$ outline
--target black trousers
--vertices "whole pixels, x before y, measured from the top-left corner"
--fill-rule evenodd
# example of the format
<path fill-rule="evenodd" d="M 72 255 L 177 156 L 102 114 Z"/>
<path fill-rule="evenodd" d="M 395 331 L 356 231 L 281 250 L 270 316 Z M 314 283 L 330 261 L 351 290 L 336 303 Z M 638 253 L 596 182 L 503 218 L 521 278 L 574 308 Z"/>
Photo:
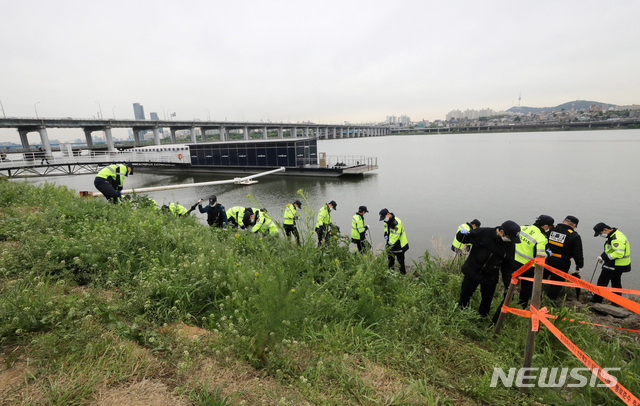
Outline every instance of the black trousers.
<path fill-rule="evenodd" d="M 118 203 L 118 199 L 120 194 L 112 184 L 108 180 L 104 178 L 96 177 L 94 180 L 94 186 L 103 194 L 105 198 L 113 203 Z"/>
<path fill-rule="evenodd" d="M 527 306 L 531 298 L 533 287 L 533 282 L 521 280 L 521 286 L 519 300 L 519 304 L 524 310 Z M 531 267 L 519 276 L 533 278 L 535 274 L 535 267 Z"/>
<path fill-rule="evenodd" d="M 389 251 L 388 254 L 388 266 L 390 270 L 394 267 L 396 258 L 400 266 L 400 273 L 404 275 L 406 274 L 405 257 L 405 252 L 400 250 L 398 251 Z"/>
<path fill-rule="evenodd" d="M 523 265 L 515 260 L 514 268 L 510 269 L 506 268 L 502 268 L 500 272 L 504 288 L 503 297 L 501 302 L 493 316 L 492 319 L 493 322 L 496 323 L 498 319 L 501 312 L 502 304 L 503 306 L 507 291 L 511 283 L 511 277 L 515 271 L 516 271 Z M 522 280 L 521 283 L 525 283 Z"/>
<path fill-rule="evenodd" d="M 550 299 L 555 300 L 559 297 L 563 287 L 558 285 L 553 285 L 549 284 L 546 288 L 546 294 Z M 558 281 L 565 281 L 563 278 L 548 270 L 544 268 L 543 278 Z M 570 263 L 568 267 L 564 266 L 563 267 L 552 264 L 548 264 L 557 269 L 566 273 L 569 273 L 570 267 Z"/>
<path fill-rule="evenodd" d="M 284 230 L 287 237 L 291 238 L 291 235 L 295 236 L 296 242 L 299 246 L 300 244 L 300 240 L 299 233 L 295 225 L 284 225 Z"/>
<path fill-rule="evenodd" d="M 318 245 L 316 246 L 320 247 L 323 245 L 323 241 L 327 241 L 326 240 L 328 236 L 328 228 L 326 225 L 322 225 L 316 228 L 316 232 L 318 240 Z"/>
<path fill-rule="evenodd" d="M 352 243 L 356 244 L 357 249 L 360 253 L 364 253 L 365 252 L 369 249 L 369 245 L 367 240 L 364 238 L 356 239 L 352 238 L 351 241 Z"/>
<path fill-rule="evenodd" d="M 615 270 L 608 270 L 603 268 L 597 282 L 597 285 L 605 287 L 611 283 L 612 288 L 622 288 L 621 277 L 623 272 Z M 598 295 L 594 295 L 590 302 L 602 303 L 603 297 Z M 622 295 L 620 292 L 615 294 Z"/>
<path fill-rule="evenodd" d="M 458 305 L 462 308 L 466 308 L 468 305 L 471 298 L 478 286 L 480 286 L 481 296 L 481 302 L 477 312 L 483 317 L 488 316 L 491 306 L 492 301 L 497 285 L 497 278 L 493 279 L 488 278 L 482 279 L 476 277 L 465 275 L 462 282 L 461 290 Z"/>

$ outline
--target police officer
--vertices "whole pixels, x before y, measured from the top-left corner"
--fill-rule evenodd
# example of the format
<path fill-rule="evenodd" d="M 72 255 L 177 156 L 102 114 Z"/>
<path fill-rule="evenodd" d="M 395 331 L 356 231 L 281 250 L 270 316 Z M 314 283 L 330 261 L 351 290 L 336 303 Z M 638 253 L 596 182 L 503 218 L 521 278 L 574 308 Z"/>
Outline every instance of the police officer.
<path fill-rule="evenodd" d="M 408 240 L 401 220 L 388 210 L 385 208 L 379 212 L 380 217 L 379 220 L 384 222 L 384 237 L 386 241 L 386 246 L 388 250 L 388 263 L 389 269 L 393 269 L 396 258 L 400 266 L 400 273 L 404 275 L 406 274 L 405 260 L 405 253 L 409 248 Z"/>
<path fill-rule="evenodd" d="M 478 310 L 480 316 L 486 317 L 489 313 L 495 289 L 500 277 L 500 270 L 504 268 L 504 272 L 509 272 L 514 267 L 515 244 L 519 242 L 518 234 L 520 230 L 520 225 L 508 219 L 498 227 L 480 227 L 469 230 L 462 228 L 457 234 L 457 239 L 462 240 L 463 236 L 471 246 L 470 252 L 461 269 L 464 276 L 462 283 L 458 305 L 462 308 L 467 307 L 472 296 L 479 284 L 481 291 L 481 301 Z"/>
<path fill-rule="evenodd" d="M 465 241 L 464 233 L 463 236 L 462 241 L 458 241 L 457 238 L 458 233 L 463 229 L 468 231 L 472 229 L 475 229 L 481 226 L 481 222 L 477 219 L 475 219 L 470 222 L 464 223 L 459 226 L 456 232 L 456 237 L 455 235 L 451 247 L 452 251 L 458 254 L 464 252 L 468 252 L 470 248 L 470 244 Z"/>
<path fill-rule="evenodd" d="M 326 240 L 329 235 L 330 231 L 331 222 L 330 213 L 333 210 L 337 210 L 337 204 L 333 199 L 330 202 L 326 204 L 320 209 L 317 217 L 317 221 L 315 226 L 315 230 L 317 234 L 318 240 L 318 247 L 321 247 Z"/>
<path fill-rule="evenodd" d="M 184 217 L 188 216 L 191 212 L 195 210 L 198 204 L 194 204 L 190 209 L 188 209 L 178 203 L 173 203 L 173 202 L 168 205 L 168 206 L 165 205 L 161 208 L 166 211 L 167 210 L 172 214 L 177 217 Z"/>
<path fill-rule="evenodd" d="M 575 216 L 567 215 L 563 222 L 558 224 L 550 230 L 547 246 L 551 253 L 546 259 L 545 263 L 550 266 L 569 274 L 570 265 L 572 257 L 576 266 L 576 272 L 580 272 L 584 265 L 583 247 L 581 237 L 575 230 L 579 222 Z M 549 285 L 547 289 L 547 296 L 551 299 L 555 301 L 558 297 L 562 289 L 560 285 Z M 552 280 L 562 281 L 564 279 L 545 269 L 544 274 L 545 279 L 549 278 Z"/>
<path fill-rule="evenodd" d="M 554 224 L 554 220 L 551 216 L 545 215 L 540 215 L 536 220 L 533 225 L 524 225 L 519 233 L 520 243 L 515 246 L 515 266 L 511 273 L 515 271 L 535 257 L 544 258 L 548 257 L 547 246 L 548 241 L 547 234 Z M 532 282 L 522 280 L 519 301 L 520 307 L 525 308 L 530 300 L 533 287 Z M 534 266 L 532 265 L 521 276 L 533 278 L 534 274 Z M 506 291 L 510 283 L 511 274 L 508 275 L 508 280 L 505 279 L 505 275 L 503 272 L 503 283 Z"/>
<path fill-rule="evenodd" d="M 600 236 L 606 239 L 604 246 L 604 252 L 597 257 L 598 263 L 603 263 L 600 275 L 596 285 L 607 287 L 610 281 L 613 288 L 622 288 L 621 279 L 622 273 L 631 271 L 630 249 L 630 245 L 626 236 L 616 228 L 611 227 L 605 223 L 601 222 L 594 226 L 594 237 Z M 598 295 L 594 295 L 590 301 L 597 303 L 602 303 L 603 298 Z"/>
<path fill-rule="evenodd" d="M 367 248 L 366 234 L 365 234 L 369 227 L 364 224 L 364 214 L 369 212 L 366 206 L 359 206 L 358 210 L 352 218 L 351 237 L 351 241 L 356 244 L 358 251 L 361 253 L 365 252 Z"/>
<path fill-rule="evenodd" d="M 295 238 L 297 244 L 300 245 L 300 240 L 299 233 L 296 226 L 296 220 L 300 218 L 297 214 L 297 210 L 302 207 L 301 201 L 297 200 L 294 202 L 286 205 L 283 218 L 283 223 L 285 234 L 290 239 L 292 234 Z"/>
<path fill-rule="evenodd" d="M 250 218 L 252 223 L 254 224 L 251 230 L 254 233 L 260 232 L 274 236 L 278 236 L 279 232 L 277 226 L 270 217 L 265 209 L 259 209 L 254 211 Z"/>
<path fill-rule="evenodd" d="M 215 195 L 211 195 L 209 198 L 209 204 L 203 208 L 201 204 L 203 199 L 198 200 L 198 208 L 200 213 L 207 213 L 207 223 L 211 226 L 220 228 L 227 226 L 228 222 L 227 214 L 224 206 L 219 203 Z"/>
<path fill-rule="evenodd" d="M 249 207 L 246 208 L 241 206 L 235 206 L 226 211 L 228 223 L 232 224 L 233 226 L 241 229 L 245 229 L 250 223 L 250 217 L 253 213 L 253 209 Z"/>
<path fill-rule="evenodd" d="M 133 174 L 133 167 L 131 163 L 128 162 L 124 164 L 113 164 L 105 167 L 99 171 L 94 180 L 94 185 L 104 196 L 108 200 L 115 204 L 122 200 L 122 195 L 121 191 L 123 190 L 124 178 Z"/>

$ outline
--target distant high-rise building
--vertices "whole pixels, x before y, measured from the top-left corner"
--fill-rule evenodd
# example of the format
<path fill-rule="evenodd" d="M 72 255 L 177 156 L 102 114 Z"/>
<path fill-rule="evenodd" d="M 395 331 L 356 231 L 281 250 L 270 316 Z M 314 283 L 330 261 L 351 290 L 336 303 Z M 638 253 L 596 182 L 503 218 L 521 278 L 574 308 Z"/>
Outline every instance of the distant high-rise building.
<path fill-rule="evenodd" d="M 134 115 L 135 119 L 138 120 L 145 120 L 145 118 L 144 109 L 142 105 L 138 103 L 133 103 Z"/>
<path fill-rule="evenodd" d="M 158 121 L 159 119 L 157 112 L 150 112 L 150 120 L 153 120 Z"/>

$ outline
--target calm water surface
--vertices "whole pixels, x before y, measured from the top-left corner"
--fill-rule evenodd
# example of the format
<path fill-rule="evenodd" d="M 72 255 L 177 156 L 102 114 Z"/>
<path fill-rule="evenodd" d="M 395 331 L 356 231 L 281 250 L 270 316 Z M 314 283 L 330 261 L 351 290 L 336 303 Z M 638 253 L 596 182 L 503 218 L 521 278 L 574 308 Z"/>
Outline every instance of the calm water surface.
<path fill-rule="evenodd" d="M 448 249 L 458 224 L 477 218 L 486 226 L 495 226 L 510 218 L 521 225 L 532 224 L 539 214 L 549 214 L 559 223 L 568 213 L 581 219 L 577 231 L 582 235 L 585 254 L 583 279 L 590 280 L 595 266 L 595 257 L 602 252 L 603 239 L 593 237 L 592 226 L 601 221 L 618 228 L 628 236 L 632 247 L 632 271 L 623 276 L 623 287 L 640 288 L 640 264 L 634 255 L 640 247 L 637 213 L 640 202 L 640 191 L 637 187 L 640 180 L 640 130 L 605 130 L 599 131 L 400 136 L 318 141 L 318 150 L 331 155 L 365 155 L 378 157 L 379 170 L 356 179 L 309 178 L 273 176 L 260 178 L 258 184 L 248 186 L 226 185 L 148 193 L 160 204 L 178 201 L 186 207 L 214 193 L 225 207 L 263 205 L 281 221 L 281 207 L 299 197 L 296 192 L 302 188 L 315 213 L 326 201 L 335 200 L 339 209 L 332 213 L 332 218 L 345 234 L 350 233 L 351 219 L 359 205 L 366 205 L 371 212 L 364 219 L 370 225 L 374 246 L 383 247 L 382 223 L 378 221 L 378 210 L 387 208 L 403 220 L 409 240 L 408 258 L 416 260 L 427 252 L 433 255 L 451 255 Z M 230 177 L 182 176 L 137 173 L 126 181 L 125 188 L 209 181 Z M 93 175 L 47 177 L 46 181 L 66 185 L 77 190 L 93 190 Z M 196 212 L 197 217 L 204 222 L 204 216 Z M 38 183 L 45 181 L 41 178 L 30 181 Z"/>

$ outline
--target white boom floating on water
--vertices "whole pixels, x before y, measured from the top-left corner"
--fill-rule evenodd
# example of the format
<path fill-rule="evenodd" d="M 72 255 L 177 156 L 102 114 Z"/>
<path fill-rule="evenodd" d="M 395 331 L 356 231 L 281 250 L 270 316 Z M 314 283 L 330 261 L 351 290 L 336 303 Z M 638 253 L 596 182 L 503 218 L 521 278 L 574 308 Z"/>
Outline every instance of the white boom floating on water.
<path fill-rule="evenodd" d="M 227 184 L 233 183 L 241 185 L 247 185 L 256 183 L 255 178 L 285 171 L 286 167 L 280 167 L 280 168 L 252 175 L 240 178 L 238 177 L 228 180 L 203 182 L 197 183 L 175 185 L 151 187 L 134 189 L 127 189 L 122 191 L 122 194 L 140 193 L 176 189 L 194 187 L 214 185 Z M 101 192 L 80 191 L 80 196 L 94 196 L 92 197 L 102 196 Z"/>

